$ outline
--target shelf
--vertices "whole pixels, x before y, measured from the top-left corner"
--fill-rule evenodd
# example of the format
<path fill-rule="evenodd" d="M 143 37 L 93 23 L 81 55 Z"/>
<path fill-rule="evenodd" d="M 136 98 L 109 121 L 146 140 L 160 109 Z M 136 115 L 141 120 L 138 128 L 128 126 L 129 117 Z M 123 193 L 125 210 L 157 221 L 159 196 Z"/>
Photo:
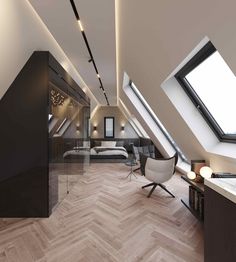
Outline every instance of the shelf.
<path fill-rule="evenodd" d="M 203 222 L 203 220 L 200 216 L 198 212 L 191 207 L 190 206 L 188 203 L 188 202 L 187 198 L 185 201 L 185 199 L 181 199 L 181 201 L 188 210 L 200 221 Z"/>
<path fill-rule="evenodd" d="M 185 176 L 181 176 L 181 178 L 185 181 L 191 186 L 198 192 L 202 194 L 203 196 L 204 194 L 204 184 L 202 183 L 195 182 L 187 178 L 189 177 Z M 192 208 L 189 204 L 189 199 L 185 198 L 187 199 L 181 199 L 181 201 L 188 210 L 201 222 L 203 222 L 203 220 L 200 216 L 199 212 Z"/>
<path fill-rule="evenodd" d="M 200 183 L 194 182 L 194 181 L 187 178 L 187 176 L 182 176 L 180 177 L 192 186 L 199 192 L 203 194 L 204 194 L 204 183 Z"/>

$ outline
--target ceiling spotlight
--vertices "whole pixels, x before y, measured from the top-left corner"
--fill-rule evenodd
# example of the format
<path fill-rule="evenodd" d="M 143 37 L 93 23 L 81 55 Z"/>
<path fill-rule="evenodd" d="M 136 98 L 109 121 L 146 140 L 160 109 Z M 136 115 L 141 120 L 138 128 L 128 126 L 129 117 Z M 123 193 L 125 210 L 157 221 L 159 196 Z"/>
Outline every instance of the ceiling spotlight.
<path fill-rule="evenodd" d="M 84 30 L 82 24 L 80 20 L 78 20 L 78 22 L 81 32 L 85 31 Z"/>
<path fill-rule="evenodd" d="M 100 78 L 100 76 L 101 75 L 97 74 L 97 77 Z"/>

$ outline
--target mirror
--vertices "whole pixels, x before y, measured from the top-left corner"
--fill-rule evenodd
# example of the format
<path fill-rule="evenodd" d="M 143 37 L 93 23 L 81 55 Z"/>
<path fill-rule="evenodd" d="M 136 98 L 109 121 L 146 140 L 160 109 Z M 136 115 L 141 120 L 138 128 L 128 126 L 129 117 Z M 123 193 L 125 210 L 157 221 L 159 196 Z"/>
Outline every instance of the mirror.
<path fill-rule="evenodd" d="M 104 117 L 104 138 L 114 138 L 114 117 Z"/>

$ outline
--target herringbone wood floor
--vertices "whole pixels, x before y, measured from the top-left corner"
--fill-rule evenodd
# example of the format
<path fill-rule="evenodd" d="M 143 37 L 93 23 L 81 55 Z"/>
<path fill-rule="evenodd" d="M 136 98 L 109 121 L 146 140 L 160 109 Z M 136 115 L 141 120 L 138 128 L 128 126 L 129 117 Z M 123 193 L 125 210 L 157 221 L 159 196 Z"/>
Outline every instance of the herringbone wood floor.
<path fill-rule="evenodd" d="M 190 262 L 203 261 L 203 230 L 200 224 L 180 202 L 180 198 L 187 193 L 187 185 L 181 179 L 179 175 L 175 175 L 166 185 L 176 195 L 176 199 L 171 198 L 160 188 L 156 189 L 150 199 L 145 198 L 149 189 L 140 189 L 147 182 L 144 177 L 138 176 L 138 179 L 133 178 L 131 182 L 125 178 L 129 171 L 128 167 L 123 164 L 116 163 L 110 164 L 101 164 L 97 163 L 90 166 L 86 175 L 80 177 L 78 182 L 71 192 L 55 211 L 49 219 L 0 219 L 0 262 L 7 261 L 31 262 L 29 261 L 71 262 L 82 261 L 86 262 L 117 261 L 121 262 L 130 261 L 160 261 L 175 262 L 186 261 Z"/>

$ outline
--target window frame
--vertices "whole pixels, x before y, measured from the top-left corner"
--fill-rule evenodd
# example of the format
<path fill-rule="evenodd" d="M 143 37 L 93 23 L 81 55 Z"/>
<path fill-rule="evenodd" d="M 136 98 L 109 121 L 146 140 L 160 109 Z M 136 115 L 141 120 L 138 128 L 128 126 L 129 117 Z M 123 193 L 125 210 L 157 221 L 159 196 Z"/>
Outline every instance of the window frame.
<path fill-rule="evenodd" d="M 111 116 L 107 117 L 104 117 L 104 138 L 114 138 L 115 136 L 115 118 Z M 107 135 L 107 131 L 109 131 L 107 128 L 107 123 L 106 121 L 108 120 L 112 120 L 112 128 L 111 132 L 112 130 L 112 135 Z"/>
<path fill-rule="evenodd" d="M 151 108 L 149 109 L 150 106 L 145 104 L 147 103 L 144 98 L 142 98 L 136 89 L 138 89 L 137 88 L 131 79 L 129 82 L 129 86 L 132 90 L 143 106 L 148 113 L 151 117 L 152 119 L 158 127 L 162 132 L 165 137 L 170 144 L 177 153 L 181 160 L 187 163 L 189 163 L 187 158 L 185 157 L 183 153 L 177 145 L 174 145 L 176 144 L 174 140 L 173 139 L 163 128 L 165 128 L 164 126 L 162 127 L 162 124 L 158 122 L 157 117 L 153 115 L 155 114 L 150 111 L 152 110 Z M 134 88 L 133 86 L 134 84 Z M 174 143 L 172 142 L 174 141 Z"/>
<path fill-rule="evenodd" d="M 209 41 L 197 54 L 193 56 L 194 57 L 180 69 L 175 75 L 175 77 L 178 82 L 184 90 L 193 103 L 194 105 L 203 117 L 218 139 L 222 142 L 236 143 L 236 134 L 225 134 L 222 129 L 212 115 L 205 104 L 202 101 L 191 85 L 186 78 L 186 75 L 196 68 L 199 65 L 203 62 L 215 52 L 217 51 L 213 44 Z"/>

